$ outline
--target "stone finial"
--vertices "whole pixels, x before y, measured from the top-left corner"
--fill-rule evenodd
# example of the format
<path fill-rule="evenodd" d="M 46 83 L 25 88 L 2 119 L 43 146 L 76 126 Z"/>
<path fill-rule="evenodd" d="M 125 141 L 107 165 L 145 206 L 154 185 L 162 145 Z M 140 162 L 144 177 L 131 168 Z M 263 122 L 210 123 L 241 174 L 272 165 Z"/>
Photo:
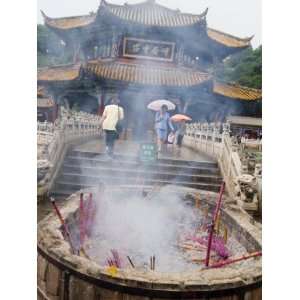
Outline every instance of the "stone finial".
<path fill-rule="evenodd" d="M 230 132 L 230 124 L 228 123 L 224 123 L 223 126 L 223 133 L 228 135 Z"/>

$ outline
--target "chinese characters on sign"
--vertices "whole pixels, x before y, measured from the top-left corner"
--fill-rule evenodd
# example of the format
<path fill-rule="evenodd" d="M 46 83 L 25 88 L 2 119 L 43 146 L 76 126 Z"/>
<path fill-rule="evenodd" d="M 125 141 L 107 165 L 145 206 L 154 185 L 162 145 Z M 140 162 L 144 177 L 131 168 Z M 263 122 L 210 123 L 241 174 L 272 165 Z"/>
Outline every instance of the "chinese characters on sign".
<path fill-rule="evenodd" d="M 157 151 L 156 144 L 150 143 L 144 143 L 140 145 L 140 160 L 145 162 L 154 161 L 157 159 Z"/>
<path fill-rule="evenodd" d="M 149 59 L 168 61 L 173 61 L 175 44 L 176 43 L 158 41 L 154 41 L 132 38 L 124 38 L 123 49 L 123 56 L 126 57 Z"/>

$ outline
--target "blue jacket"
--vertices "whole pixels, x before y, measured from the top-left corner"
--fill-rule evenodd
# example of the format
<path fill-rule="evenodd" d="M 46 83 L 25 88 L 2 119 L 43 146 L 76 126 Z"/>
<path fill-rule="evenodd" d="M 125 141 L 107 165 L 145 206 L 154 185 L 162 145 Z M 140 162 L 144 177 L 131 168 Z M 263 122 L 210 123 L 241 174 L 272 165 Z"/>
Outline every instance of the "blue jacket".
<path fill-rule="evenodd" d="M 161 112 L 156 112 L 155 119 L 155 129 L 166 130 L 167 132 L 169 126 L 172 131 L 175 131 L 172 123 L 170 119 L 170 116 L 168 112 L 166 112 L 162 117 L 160 113 Z"/>

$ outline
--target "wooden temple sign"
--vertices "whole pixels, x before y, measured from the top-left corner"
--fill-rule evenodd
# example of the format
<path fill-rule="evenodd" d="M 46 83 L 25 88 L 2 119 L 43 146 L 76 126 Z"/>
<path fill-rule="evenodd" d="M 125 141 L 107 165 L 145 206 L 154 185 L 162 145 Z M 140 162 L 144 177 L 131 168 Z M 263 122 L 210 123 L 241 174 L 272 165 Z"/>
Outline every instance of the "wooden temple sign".
<path fill-rule="evenodd" d="M 123 57 L 147 59 L 171 62 L 174 60 L 175 43 L 169 42 L 157 41 L 147 40 L 135 38 L 129 38 L 125 37 L 123 43 Z"/>

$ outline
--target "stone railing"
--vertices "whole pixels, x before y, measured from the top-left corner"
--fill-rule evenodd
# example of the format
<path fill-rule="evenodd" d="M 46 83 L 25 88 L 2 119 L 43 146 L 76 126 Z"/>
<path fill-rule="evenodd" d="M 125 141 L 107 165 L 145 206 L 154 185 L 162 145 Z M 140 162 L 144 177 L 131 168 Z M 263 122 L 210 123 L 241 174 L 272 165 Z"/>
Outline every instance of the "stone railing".
<path fill-rule="evenodd" d="M 223 124 L 219 123 L 192 123 L 187 125 L 186 134 L 183 143 L 184 145 L 197 151 L 203 152 L 213 157 L 217 160 L 223 177 L 226 183 L 228 193 L 231 198 L 237 201 L 240 206 L 246 210 L 254 213 L 260 211 L 261 189 L 261 140 L 247 140 L 243 138 L 239 141 L 236 137 L 230 137 L 230 126 L 227 122 Z"/>
<path fill-rule="evenodd" d="M 38 185 L 40 189 L 39 193 L 43 193 L 50 188 L 59 166 L 63 159 L 66 151 L 67 146 L 74 142 L 80 141 L 82 139 L 101 135 L 100 118 L 99 116 L 89 114 L 80 112 L 68 112 L 62 111 L 60 118 L 56 120 L 54 124 L 46 122 L 42 123 L 38 122 L 37 128 L 38 154 Z"/>

